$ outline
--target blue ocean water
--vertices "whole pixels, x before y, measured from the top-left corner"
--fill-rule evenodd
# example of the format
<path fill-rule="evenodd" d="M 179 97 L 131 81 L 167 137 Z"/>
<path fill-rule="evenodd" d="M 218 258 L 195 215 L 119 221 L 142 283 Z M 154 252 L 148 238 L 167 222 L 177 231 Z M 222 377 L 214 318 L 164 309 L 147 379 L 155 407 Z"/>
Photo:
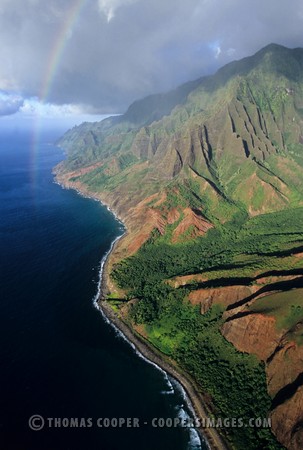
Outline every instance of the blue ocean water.
<path fill-rule="evenodd" d="M 0 430 L 0 448 L 7 450 L 119 450 L 123 449 L 142 450 L 180 450 L 201 448 L 194 433 L 184 429 L 171 427 L 155 428 L 150 425 L 153 418 L 174 418 L 187 412 L 182 392 L 172 387 L 167 377 L 153 366 L 137 356 L 133 349 L 104 320 L 92 301 L 96 293 L 101 259 L 110 247 L 112 241 L 122 232 L 121 225 L 106 208 L 92 200 L 82 198 L 75 192 L 63 189 L 53 182 L 52 168 L 64 157 L 62 151 L 52 144 L 63 130 L 51 130 L 41 134 L 38 142 L 33 141 L 32 129 L 16 132 L 0 130 L 0 333 L 1 343 L 0 354 L 1 368 L 0 375 L 1 397 Z M 140 427 L 97 427 L 98 418 L 128 418 L 139 418 Z M 44 429 L 34 432 L 28 425 L 29 417 L 40 414 L 45 421 Z M 71 423 L 72 418 L 84 419 L 81 427 L 63 426 Z"/>

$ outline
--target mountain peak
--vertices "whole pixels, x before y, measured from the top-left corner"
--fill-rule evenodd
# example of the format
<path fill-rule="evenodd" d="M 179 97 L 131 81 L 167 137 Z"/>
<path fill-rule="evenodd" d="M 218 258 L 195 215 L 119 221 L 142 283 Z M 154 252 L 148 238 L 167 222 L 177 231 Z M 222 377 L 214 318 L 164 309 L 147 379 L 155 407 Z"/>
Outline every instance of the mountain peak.
<path fill-rule="evenodd" d="M 264 54 L 270 52 L 285 51 L 289 51 L 291 50 L 282 45 L 274 43 L 270 43 L 258 51 L 255 55 L 260 54 Z"/>
<path fill-rule="evenodd" d="M 302 331 L 303 310 L 302 291 L 294 288 L 302 287 L 303 195 L 303 49 L 290 49 L 271 43 L 252 56 L 230 63 L 213 75 L 182 86 L 169 93 L 149 97 L 134 103 L 125 114 L 114 121 L 83 125 L 67 132 L 60 143 L 68 152 L 67 159 L 57 169 L 57 181 L 101 200 L 108 205 L 126 222 L 127 233 L 116 245 L 108 263 L 107 277 L 113 299 L 122 299 L 126 292 L 136 299 L 126 305 L 120 301 L 122 314 L 143 324 L 144 333 L 148 333 L 145 323 L 159 326 L 160 314 L 165 314 L 159 334 L 169 330 L 159 342 L 165 350 L 176 348 L 178 358 L 189 355 L 184 350 L 184 339 L 175 339 L 175 331 L 167 327 L 173 311 L 181 315 L 173 322 L 177 328 L 185 317 L 194 317 L 181 312 L 182 296 L 186 295 L 186 306 L 190 299 L 211 322 L 208 342 L 213 342 L 214 326 L 240 351 L 253 354 L 266 362 L 268 391 L 274 400 L 270 412 L 273 431 L 280 442 L 288 448 L 297 449 L 293 442 L 302 442 L 302 396 L 297 396 L 298 373 L 302 373 L 303 338 Z M 261 439 L 254 445 L 255 432 L 241 438 L 250 445 L 236 443 L 233 448 L 278 448 L 265 439 L 263 429 Z M 223 352 L 218 336 L 210 353 L 213 363 L 213 355 Z M 256 398 L 265 407 L 259 417 L 266 417 L 271 401 L 261 401 L 259 391 Z M 191 368 L 201 359 L 200 345 L 189 348 L 197 350 Z M 233 372 L 236 357 L 232 354 L 229 372 Z M 226 310 L 218 321 L 212 312 Z M 285 428 L 280 427 L 287 413 L 290 418 Z M 258 385 L 254 368 L 252 390 Z M 250 400 L 250 388 L 242 391 L 249 393 L 242 405 Z M 247 384 L 241 367 L 241 383 Z M 223 375 L 227 366 L 224 349 Z M 265 391 L 265 374 L 261 385 Z M 244 433 L 250 432 L 249 428 L 242 427 Z M 284 402 L 286 390 L 290 394 Z M 193 339 L 201 332 L 199 327 Z M 213 380 L 212 363 L 210 373 Z"/>
<path fill-rule="evenodd" d="M 232 78 L 236 76 L 245 76 L 254 70 L 258 70 L 264 73 L 280 74 L 290 79 L 299 79 L 302 77 L 303 63 L 303 48 L 290 49 L 279 44 L 271 43 L 252 55 L 239 60 L 232 61 L 218 70 L 214 76 L 210 77 L 212 85 L 216 88 L 220 85 L 224 85 L 226 83 Z"/>

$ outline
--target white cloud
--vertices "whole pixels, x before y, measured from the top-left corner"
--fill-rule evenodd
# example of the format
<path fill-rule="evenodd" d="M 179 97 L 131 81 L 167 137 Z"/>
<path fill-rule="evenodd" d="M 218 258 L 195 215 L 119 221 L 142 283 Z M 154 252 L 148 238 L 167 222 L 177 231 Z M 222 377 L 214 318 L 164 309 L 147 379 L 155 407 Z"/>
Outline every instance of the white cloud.
<path fill-rule="evenodd" d="M 32 119 L 36 118 L 43 119 L 70 119 L 74 121 L 78 118 L 79 123 L 87 118 L 90 122 L 95 117 L 102 119 L 109 114 L 103 115 L 98 114 L 92 110 L 89 112 L 85 106 L 78 104 L 64 104 L 60 105 L 42 102 L 36 97 L 24 98 L 18 93 L 2 91 L 0 89 L 0 116 L 11 116 L 15 115 L 18 119 Z"/>
<path fill-rule="evenodd" d="M 121 7 L 122 6 L 126 6 L 137 2 L 139 0 L 98 0 L 99 8 L 101 12 L 101 13 L 105 14 L 106 18 L 109 23 L 114 17 L 117 9 Z"/>
<path fill-rule="evenodd" d="M 80 105 L 70 104 L 57 105 L 49 103 L 44 103 L 39 101 L 38 98 L 30 98 L 24 100 L 22 105 L 19 110 L 22 115 L 31 116 L 48 117 L 52 118 L 53 117 L 63 117 L 81 114 L 83 114 L 83 110 Z"/>
<path fill-rule="evenodd" d="M 218 41 L 214 41 L 209 44 L 209 47 L 213 53 L 215 59 L 218 59 L 220 55 L 222 52 L 220 44 Z"/>
<path fill-rule="evenodd" d="M 221 48 L 222 47 L 218 46 L 214 49 L 215 51 L 215 58 L 218 59 L 222 51 L 221 52 Z"/>

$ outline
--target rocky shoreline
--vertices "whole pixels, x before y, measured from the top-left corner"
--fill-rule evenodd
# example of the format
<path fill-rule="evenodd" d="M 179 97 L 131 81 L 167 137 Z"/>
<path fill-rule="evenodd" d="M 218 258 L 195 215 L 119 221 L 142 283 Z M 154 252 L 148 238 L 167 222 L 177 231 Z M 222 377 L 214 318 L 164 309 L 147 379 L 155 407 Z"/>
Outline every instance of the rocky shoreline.
<path fill-rule="evenodd" d="M 131 329 L 128 324 L 121 320 L 115 313 L 106 300 L 100 299 L 98 303 L 99 307 L 110 322 L 114 324 L 145 358 L 158 366 L 179 382 L 185 391 L 196 418 L 202 419 L 208 417 L 201 394 L 197 390 L 192 381 L 185 374 L 180 372 L 176 367 L 146 341 Z M 199 432 L 201 440 L 207 443 L 212 450 L 224 450 L 229 448 L 226 443 L 216 430 L 211 428 L 196 429 Z"/>
<path fill-rule="evenodd" d="M 101 267 L 99 290 L 99 298 L 96 299 L 96 305 L 108 320 L 117 327 L 130 343 L 134 345 L 137 351 L 147 359 L 158 366 L 168 374 L 178 381 L 185 391 L 192 409 L 197 419 L 204 419 L 211 416 L 211 412 L 207 407 L 204 400 L 195 383 L 185 372 L 181 372 L 180 368 L 176 366 L 175 362 L 171 360 L 155 348 L 146 340 L 134 330 L 123 320 L 117 315 L 106 300 L 109 291 L 108 286 L 108 280 L 109 276 L 108 269 L 108 265 L 109 259 L 119 241 L 126 233 L 117 238 L 105 258 Z M 211 450 L 226 450 L 230 448 L 223 436 L 214 428 L 196 428 L 200 435 L 201 440 L 207 443 Z M 60 177 L 59 171 L 54 171 L 55 177 L 55 181 L 63 188 L 76 190 L 79 195 L 99 201 L 111 211 L 119 221 L 123 224 L 121 217 L 119 217 L 106 205 L 102 201 L 100 197 L 91 195 L 85 188 L 83 191 L 77 182 L 77 186 L 73 186 L 73 183 L 65 183 L 64 177 Z"/>
<path fill-rule="evenodd" d="M 140 354 L 150 361 L 158 366 L 168 374 L 178 381 L 185 391 L 192 409 L 196 417 L 200 419 L 205 418 L 210 416 L 203 397 L 195 385 L 194 381 L 187 374 L 183 372 L 177 367 L 175 362 L 171 360 L 159 351 L 133 329 L 120 317 L 116 314 L 106 299 L 109 292 L 107 285 L 107 281 L 109 276 L 108 269 L 108 260 L 111 254 L 114 250 L 118 240 L 117 240 L 112 247 L 110 251 L 107 255 L 102 268 L 100 276 L 100 293 L 97 305 L 110 322 L 116 326 L 122 333 L 135 347 Z M 212 450 L 227 450 L 229 447 L 225 441 L 224 437 L 220 435 L 216 429 L 207 428 L 197 429 L 200 435 L 201 440 L 207 443 Z"/>

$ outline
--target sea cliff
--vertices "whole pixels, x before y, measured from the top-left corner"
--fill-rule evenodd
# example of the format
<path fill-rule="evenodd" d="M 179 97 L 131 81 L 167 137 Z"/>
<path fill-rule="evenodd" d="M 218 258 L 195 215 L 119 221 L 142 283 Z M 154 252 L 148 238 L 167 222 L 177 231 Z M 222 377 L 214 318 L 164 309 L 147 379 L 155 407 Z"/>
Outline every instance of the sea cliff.
<path fill-rule="evenodd" d="M 179 382 L 188 397 L 188 402 L 196 420 L 202 422 L 212 415 L 211 404 L 207 395 L 203 395 L 193 379 L 177 365 L 175 361 L 167 357 L 150 344 L 148 340 L 131 326 L 131 323 L 126 318 L 115 312 L 107 298 L 113 290 L 113 284 L 110 278 L 110 272 L 113 264 L 111 260 L 117 258 L 115 254 L 120 242 L 127 237 L 127 228 L 125 232 L 113 242 L 110 250 L 105 256 L 101 263 L 100 272 L 99 289 L 95 301 L 96 305 L 102 313 L 109 321 L 112 325 L 116 327 L 129 342 L 134 345 L 136 349 L 144 358 L 153 363 Z M 201 440 L 213 450 L 226 450 L 230 447 L 223 430 L 201 426 L 197 428 Z M 92 194 L 78 183 L 75 185 L 67 181 L 60 174 L 60 164 L 54 171 L 56 182 L 64 188 L 76 190 L 79 194 L 89 198 L 93 198 L 98 201 L 103 205 L 108 207 L 100 197 Z M 123 224 L 123 217 L 115 215 Z"/>
<path fill-rule="evenodd" d="M 273 432 L 281 444 L 292 450 L 300 449 L 303 437 L 301 398 L 302 385 L 303 261 L 303 158 L 303 49 L 287 49 L 273 43 L 250 57 L 228 64 L 212 76 L 199 79 L 163 96 L 144 99 L 134 103 L 124 115 L 92 125 L 84 124 L 66 133 L 59 143 L 67 152 L 68 158 L 58 169 L 57 178 L 61 183 L 98 199 L 111 208 L 122 219 L 127 231 L 108 259 L 106 277 L 108 302 L 114 306 L 116 313 L 137 332 L 192 377 L 201 391 L 208 393 L 214 413 L 229 417 L 262 417 L 271 419 Z M 235 448 L 280 448 L 269 429 L 228 429 L 228 438 Z"/>

